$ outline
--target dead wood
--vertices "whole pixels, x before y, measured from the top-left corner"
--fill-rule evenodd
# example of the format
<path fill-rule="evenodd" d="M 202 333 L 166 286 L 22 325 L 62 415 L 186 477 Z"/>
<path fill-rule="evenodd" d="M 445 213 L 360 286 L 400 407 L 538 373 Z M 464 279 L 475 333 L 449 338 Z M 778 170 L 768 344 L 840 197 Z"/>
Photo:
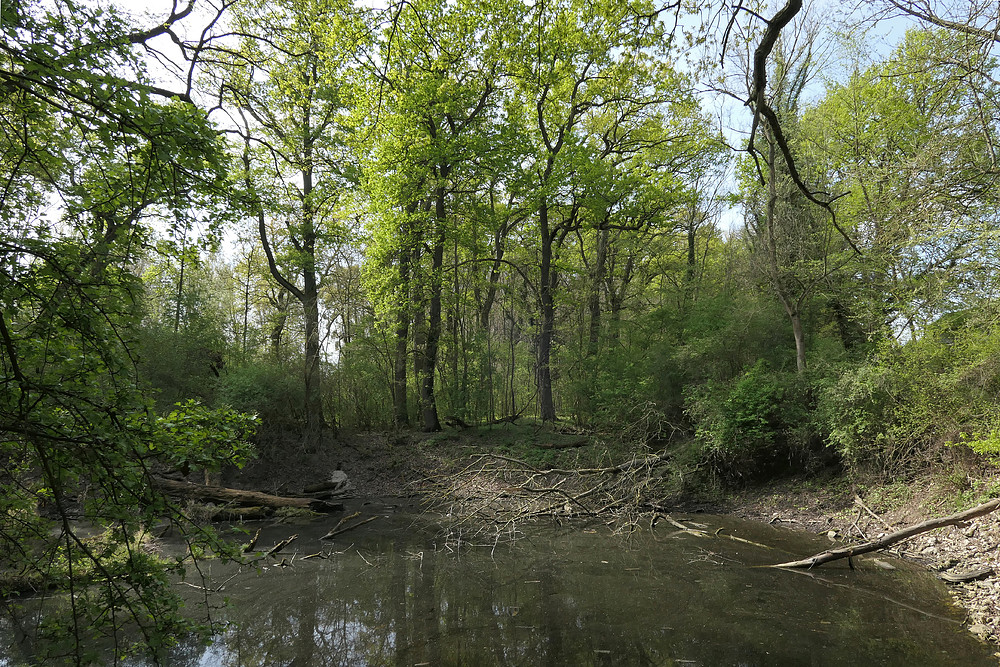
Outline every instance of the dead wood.
<path fill-rule="evenodd" d="M 1000 498 L 998 498 L 964 511 L 941 518 L 931 519 L 886 535 L 876 540 L 861 544 L 843 547 L 822 552 L 805 559 L 778 564 L 771 567 L 792 568 L 811 568 L 840 559 L 849 558 L 882 549 L 922 533 L 941 527 L 958 524 L 980 516 L 988 514 L 1000 507 Z"/>
<path fill-rule="evenodd" d="M 328 481 L 308 486 L 303 488 L 303 495 L 313 495 L 326 492 L 339 491 L 346 491 L 344 483 L 339 481 Z"/>
<path fill-rule="evenodd" d="M 215 522 L 224 521 L 242 521 L 261 520 L 266 519 L 273 515 L 274 511 L 274 507 L 252 506 L 240 506 L 238 507 L 221 507 L 211 515 L 211 521 Z"/>
<path fill-rule="evenodd" d="M 515 414 L 487 421 L 483 425 L 497 425 L 505 423 L 513 424 L 522 416 L 519 414 Z"/>
<path fill-rule="evenodd" d="M 320 539 L 325 540 L 354 529 L 372 521 L 378 518 L 378 516 L 373 516 L 351 525 L 344 526 L 345 523 L 360 516 L 360 511 L 353 514 L 342 518 L 327 534 L 323 535 Z"/>
<path fill-rule="evenodd" d="M 255 534 L 248 544 L 243 548 L 242 553 L 249 553 L 253 551 L 256 545 L 260 535 L 261 530 L 262 529 L 258 528 Z"/>
<path fill-rule="evenodd" d="M 272 556 L 278 553 L 288 546 L 298 538 L 297 534 L 294 534 L 278 543 L 265 553 L 264 557 Z"/>
<path fill-rule="evenodd" d="M 154 477 L 153 482 L 156 487 L 169 495 L 202 501 L 222 503 L 234 503 L 238 505 L 261 506 L 275 508 L 290 507 L 328 513 L 343 510 L 343 504 L 336 504 L 313 498 L 275 496 L 259 492 L 221 487 L 200 485 L 172 480 L 160 477 Z"/>
<path fill-rule="evenodd" d="M 557 441 L 538 443 L 535 446 L 541 449 L 559 449 L 574 448 L 584 446 L 589 443 L 586 437 L 560 442 Z"/>
<path fill-rule="evenodd" d="M 990 577 L 995 573 L 993 567 L 987 567 L 960 573 L 943 573 L 938 577 L 947 583 L 963 583 L 980 580 Z"/>

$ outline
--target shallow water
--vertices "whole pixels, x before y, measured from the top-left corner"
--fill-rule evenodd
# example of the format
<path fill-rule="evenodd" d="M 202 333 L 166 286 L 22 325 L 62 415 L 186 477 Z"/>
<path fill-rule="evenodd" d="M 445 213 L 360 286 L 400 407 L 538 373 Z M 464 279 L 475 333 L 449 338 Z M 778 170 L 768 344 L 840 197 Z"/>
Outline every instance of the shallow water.
<path fill-rule="evenodd" d="M 377 521 L 340 536 L 333 545 L 318 541 L 334 521 L 306 526 L 269 526 L 259 542 L 266 547 L 296 532 L 300 537 L 292 547 L 300 556 L 325 549 L 331 557 L 302 561 L 285 554 L 285 566 L 270 564 L 236 575 L 233 568 L 213 564 L 210 574 L 232 604 L 213 613 L 230 624 L 209 647 L 185 644 L 172 654 L 167 664 L 180 666 L 481 665 L 995 665 L 990 649 L 965 632 L 942 584 L 922 569 L 883 557 L 897 569 L 885 571 L 866 559 L 855 570 L 833 563 L 809 573 L 759 567 L 828 548 L 826 539 L 726 517 L 699 515 L 674 517 L 706 527 L 704 537 L 678 531 L 666 522 L 623 538 L 603 525 L 522 526 L 512 542 L 508 533 L 445 537 L 422 517 L 368 506 L 364 514 L 384 513 Z"/>

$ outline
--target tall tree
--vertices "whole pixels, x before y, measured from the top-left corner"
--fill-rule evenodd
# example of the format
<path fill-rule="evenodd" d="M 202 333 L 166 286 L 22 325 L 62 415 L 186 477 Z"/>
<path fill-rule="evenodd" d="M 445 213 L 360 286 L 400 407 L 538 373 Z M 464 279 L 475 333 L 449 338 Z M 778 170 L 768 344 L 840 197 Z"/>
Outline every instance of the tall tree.
<path fill-rule="evenodd" d="M 665 62 L 666 31 L 652 7 L 644 2 L 614 3 L 586 3 L 570 0 L 556 2 L 537 3 L 525 9 L 516 42 L 509 51 L 510 67 L 517 85 L 518 119 L 532 145 L 522 162 L 524 173 L 519 186 L 535 213 L 537 240 L 539 330 L 536 348 L 536 371 L 540 417 L 547 421 L 556 420 L 551 361 L 555 333 L 556 295 L 559 283 L 559 250 L 568 235 L 585 223 L 588 178 L 610 173 L 593 165 L 621 163 L 623 156 L 676 139 L 667 132 L 657 135 L 646 132 L 650 118 L 670 118 L 669 103 L 688 104 L 682 81 Z"/>
<path fill-rule="evenodd" d="M 343 190 L 354 176 L 346 147 L 344 123 L 348 104 L 348 62 L 365 35 L 349 2 L 342 0 L 310 0 L 306 2 L 260 2 L 248 0 L 240 4 L 234 18 L 237 33 L 244 36 L 239 51 L 230 55 L 228 64 L 220 73 L 222 93 L 242 115 L 246 186 L 255 203 L 261 242 L 273 279 L 301 305 L 304 318 L 304 365 L 305 411 L 308 431 L 315 436 L 326 424 L 323 409 L 319 295 L 322 279 L 319 270 L 321 253 L 340 235 L 339 206 Z"/>
<path fill-rule="evenodd" d="M 378 75 L 378 95 L 369 108 L 380 110 L 379 125 L 372 130 L 384 136 L 377 159 L 370 164 L 371 185 L 390 197 L 384 222 L 390 225 L 379 238 L 389 246 L 374 251 L 395 254 L 396 274 L 395 298 L 397 347 L 394 386 L 397 423 L 404 422 L 405 362 L 401 359 L 406 335 L 413 334 L 415 342 L 415 373 L 419 391 L 422 428 L 431 431 L 440 429 L 435 386 L 443 324 L 442 298 L 446 244 L 456 239 L 457 213 L 455 209 L 457 184 L 470 177 L 469 170 L 473 157 L 480 168 L 494 149 L 489 142 L 497 75 L 495 62 L 486 53 L 494 39 L 499 39 L 500 28 L 494 20 L 476 21 L 473 17 L 490 16 L 481 5 L 469 2 L 453 4 L 430 0 L 398 7 L 381 60 L 386 64 Z M 385 183 L 387 178 L 398 182 L 392 186 Z"/>
<path fill-rule="evenodd" d="M 888 60 L 852 74 L 846 83 L 830 87 L 825 98 L 802 118 L 805 131 L 813 136 L 816 162 L 849 194 L 841 204 L 845 219 L 865 251 L 861 267 L 865 284 L 854 290 L 855 316 L 864 320 L 872 333 L 908 331 L 912 334 L 947 310 L 962 309 L 993 290 L 994 272 L 988 268 L 990 239 L 997 226 L 1000 201 L 995 185 L 997 121 L 1000 116 L 1000 91 L 989 72 L 995 71 L 996 63 L 965 35 L 942 30 L 909 32 Z"/>

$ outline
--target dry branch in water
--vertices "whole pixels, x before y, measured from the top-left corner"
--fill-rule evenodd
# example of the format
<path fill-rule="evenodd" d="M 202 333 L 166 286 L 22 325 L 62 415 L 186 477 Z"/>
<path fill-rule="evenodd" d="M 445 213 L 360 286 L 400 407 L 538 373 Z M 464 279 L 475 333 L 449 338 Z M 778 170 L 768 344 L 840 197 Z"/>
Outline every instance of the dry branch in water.
<path fill-rule="evenodd" d="M 792 568 L 812 568 L 826 563 L 845 558 L 849 558 L 882 549 L 922 533 L 941 527 L 957 524 L 995 511 L 1000 505 L 1000 499 L 996 499 L 964 511 L 941 518 L 931 519 L 886 535 L 876 540 L 857 545 L 853 545 L 825 551 L 805 559 L 778 564 L 771 567 Z"/>

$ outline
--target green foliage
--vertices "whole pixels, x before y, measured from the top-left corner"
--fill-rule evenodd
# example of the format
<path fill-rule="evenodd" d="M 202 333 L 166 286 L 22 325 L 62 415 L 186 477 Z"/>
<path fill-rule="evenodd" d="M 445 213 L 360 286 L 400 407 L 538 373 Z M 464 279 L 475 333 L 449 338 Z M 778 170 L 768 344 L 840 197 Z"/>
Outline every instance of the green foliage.
<path fill-rule="evenodd" d="M 273 429 L 292 427 L 303 424 L 304 389 L 299 373 L 291 370 L 289 366 L 275 361 L 263 360 L 252 360 L 229 368 L 219 379 L 217 395 L 219 402 L 241 412 L 255 414 L 263 427 Z"/>
<path fill-rule="evenodd" d="M 939 456 L 942 445 L 953 443 L 967 445 L 980 454 L 992 457 L 996 452 L 1000 383 L 1000 332 L 995 325 L 967 315 L 960 318 L 946 316 L 923 332 L 921 336 L 904 344 L 884 343 L 869 360 L 845 368 L 837 380 L 824 386 L 819 397 L 819 418 L 828 434 L 828 442 L 852 466 L 893 475 Z"/>
<path fill-rule="evenodd" d="M 257 415 L 240 412 L 228 407 L 210 409 L 193 398 L 176 405 L 175 409 L 156 420 L 154 437 L 149 446 L 151 450 L 176 467 L 186 467 L 216 470 L 227 463 L 241 468 L 254 454 L 253 446 L 247 441 L 256 430 L 259 421 Z"/>
<path fill-rule="evenodd" d="M 759 361 L 730 383 L 709 382 L 703 385 L 695 385 L 688 391 L 688 414 L 695 427 L 696 438 L 702 443 L 704 460 L 724 479 L 744 482 L 796 469 L 808 468 L 816 457 L 816 439 L 811 422 L 811 388 L 809 380 L 796 373 L 773 372 L 765 361 Z"/>
<path fill-rule="evenodd" d="M 360 336 L 341 350 L 341 360 L 331 371 L 329 381 L 330 402 L 335 405 L 340 425 L 359 429 L 378 429 L 389 428 L 392 423 L 392 409 L 389 392 L 384 389 L 388 387 L 389 372 L 384 363 L 384 357 L 369 354 L 378 342 L 367 336 Z"/>
<path fill-rule="evenodd" d="M 2 25 L 7 47 L 0 59 L 0 180 L 13 186 L 0 190 L 0 550 L 0 578 L 15 588 L 19 576 L 65 593 L 65 614 L 48 613 L 33 658 L 46 663 L 58 656 L 83 664 L 96 639 L 114 636 L 112 662 L 129 646 L 116 635 L 127 625 L 143 650 L 162 648 L 191 626 L 180 616 L 178 599 L 169 587 L 166 564 L 148 555 L 135 538 L 146 528 L 167 519 L 186 534 L 185 516 L 152 489 L 150 466 L 172 463 L 150 446 L 168 445 L 137 372 L 136 335 L 140 325 L 142 286 L 132 273 L 152 235 L 147 223 L 155 216 L 183 227 L 194 209 L 216 226 L 238 209 L 219 205 L 228 195 L 224 143 L 202 111 L 153 87 L 139 55 L 142 38 L 117 11 L 85 3 L 20 3 L 19 26 Z M 190 445 L 174 459 L 200 456 Z M 225 448 L 219 440 L 213 458 L 223 458 Z M 5 613 L 18 615 L 23 609 L 5 604 Z M 84 536 L 95 529 L 103 535 L 98 541 Z"/>
<path fill-rule="evenodd" d="M 845 367 L 838 378 L 833 378 L 818 394 L 818 421 L 824 425 L 828 445 L 832 446 L 847 464 L 855 469 L 878 469 L 890 471 L 898 467 L 909 453 L 911 440 L 894 427 L 895 407 L 898 400 L 898 386 L 891 370 L 877 363 L 866 362 Z"/>

